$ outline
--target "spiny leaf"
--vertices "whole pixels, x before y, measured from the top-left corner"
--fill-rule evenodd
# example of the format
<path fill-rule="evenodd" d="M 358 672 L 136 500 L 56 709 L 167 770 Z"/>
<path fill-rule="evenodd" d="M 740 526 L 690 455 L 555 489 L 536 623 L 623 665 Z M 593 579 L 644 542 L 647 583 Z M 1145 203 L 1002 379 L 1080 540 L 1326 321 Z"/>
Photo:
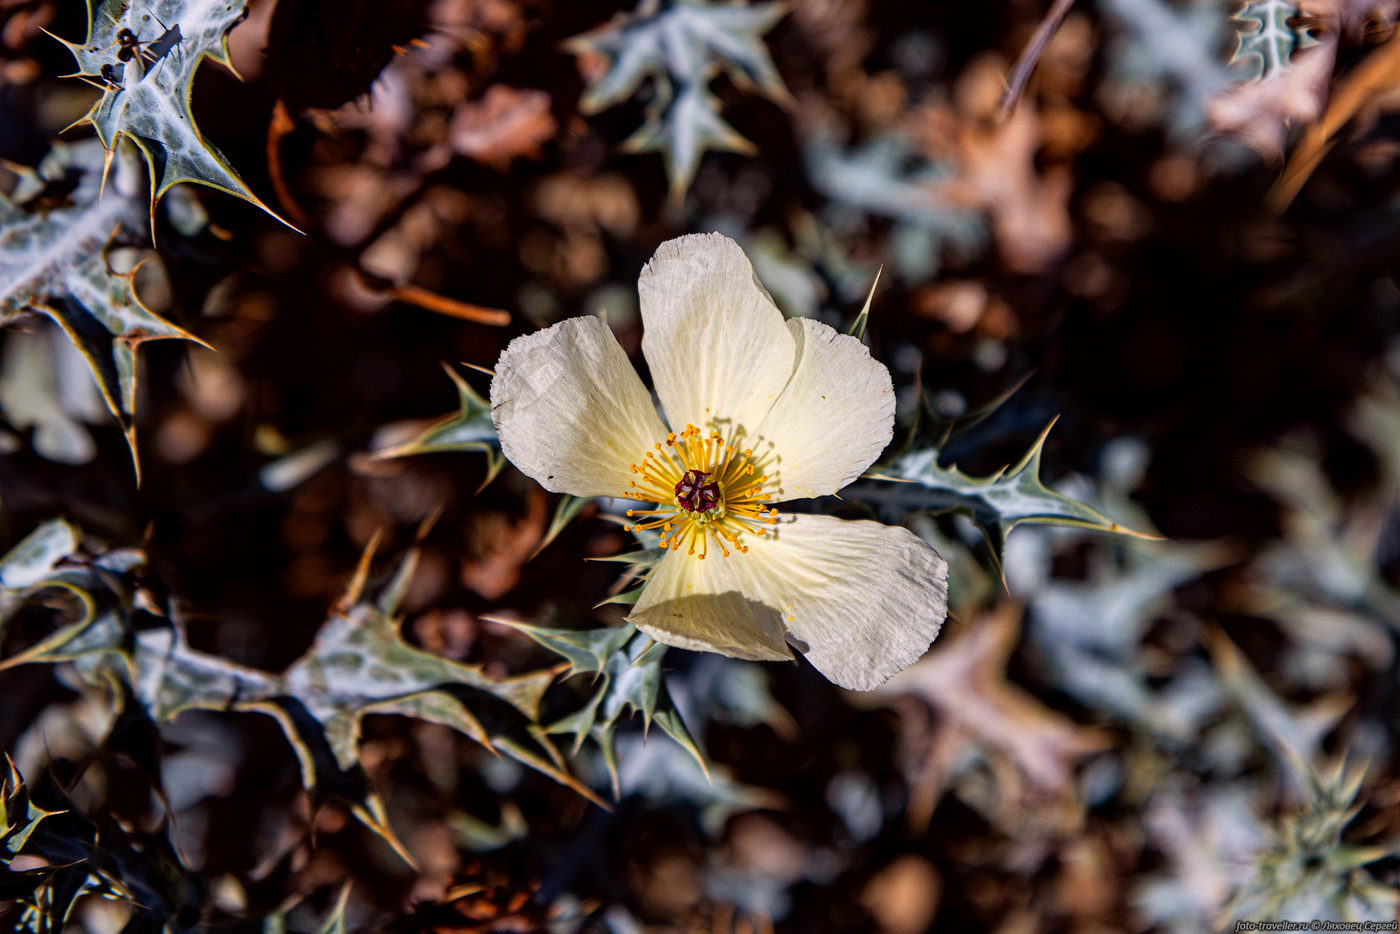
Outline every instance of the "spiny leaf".
<path fill-rule="evenodd" d="M 1235 81 L 1235 77 L 1219 59 L 1222 20 L 1220 4 L 1179 4 L 1164 0 L 1105 0 L 1099 5 L 1112 38 L 1107 47 L 1107 63 L 1114 78 L 1113 84 L 1131 89 L 1169 85 L 1178 89 L 1168 111 L 1169 129 L 1175 134 L 1198 131 L 1208 100 Z"/>
<path fill-rule="evenodd" d="M 8 773 L 0 787 L 0 860 L 5 866 L 8 874 L 8 866 L 13 857 L 20 854 L 33 833 L 46 818 L 63 813 L 61 810 L 48 810 L 34 804 L 30 797 L 28 789 L 17 767 L 7 756 Z"/>
<path fill-rule="evenodd" d="M 870 309 L 883 267 L 877 272 L 863 307 L 848 331 L 847 334 L 863 341 L 865 336 Z"/>
<path fill-rule="evenodd" d="M 1310 765 L 1320 750 L 1325 739 L 1352 707 L 1352 698 L 1342 693 L 1320 697 L 1304 707 L 1295 707 L 1280 699 L 1234 643 L 1220 629 L 1212 629 L 1208 644 L 1214 666 L 1219 671 L 1221 684 L 1228 689 L 1253 726 L 1260 732 L 1291 781 L 1302 788 L 1310 779 Z"/>
<path fill-rule="evenodd" d="M 982 532 L 999 566 L 1008 535 L 1016 526 L 1026 522 L 1072 526 L 1142 538 L 1154 538 L 1119 525 L 1089 506 L 1045 487 L 1039 476 L 1043 446 L 1054 423 L 1052 419 L 1017 465 L 985 477 L 972 477 L 955 467 L 942 467 L 939 447 L 914 448 L 897 457 L 888 467 L 867 475 L 872 479 L 898 482 L 901 487 L 864 487 L 852 492 L 853 497 L 879 504 L 894 504 L 907 508 L 942 511 L 957 510 L 970 516 Z"/>
<path fill-rule="evenodd" d="M 597 604 L 595 608 L 612 604 L 627 606 L 634 605 L 639 598 L 642 590 L 639 582 L 643 582 L 666 551 L 660 544 L 660 532 L 653 529 L 641 529 L 628 525 L 628 521 L 620 516 L 605 514 L 602 518 L 624 526 L 636 539 L 641 548 L 633 551 L 607 556 L 585 559 L 591 561 L 620 562 L 627 565 L 611 595 Z"/>
<path fill-rule="evenodd" d="M 621 626 L 587 631 L 557 629 L 538 627 L 506 619 L 495 620 L 528 635 L 538 643 L 563 657 L 570 665 L 570 675 L 603 671 L 612 656 L 623 649 L 636 633 L 631 626 Z"/>
<path fill-rule="evenodd" d="M 1305 774 L 1309 796 L 1301 810 L 1285 816 L 1273 830 L 1273 840 L 1256 854 L 1249 879 L 1237 889 L 1221 920 L 1220 930 L 1234 929 L 1234 919 L 1305 917 L 1347 921 L 1393 921 L 1400 896 L 1363 868 L 1370 863 L 1400 854 L 1400 847 L 1393 843 L 1362 846 L 1344 843 L 1344 834 L 1360 809 L 1357 797 L 1365 778 L 1365 767 L 1349 767 L 1340 759 L 1330 767 L 1320 770 L 1308 763 L 1298 763 Z"/>
<path fill-rule="evenodd" d="M 551 629 L 502 620 L 569 661 L 569 675 L 595 674 L 595 689 L 582 708 L 548 726 L 546 732 L 573 734 L 575 755 L 589 737 L 598 745 L 611 779 L 615 797 L 619 792 L 615 732 L 625 713 L 640 712 L 647 729 L 654 722 L 694 757 L 702 770 L 709 771 L 703 756 L 686 727 L 666 687 L 661 668 L 666 647 L 628 625 L 588 631 Z"/>
<path fill-rule="evenodd" d="M 45 523 L 34 530 L 0 559 L 0 590 L 22 590 L 33 586 L 50 575 L 58 563 L 77 550 L 77 530 L 65 520 L 55 519 Z"/>
<path fill-rule="evenodd" d="M 450 367 L 444 365 L 444 369 L 453 381 L 459 395 L 459 409 L 456 414 L 443 417 L 406 443 L 378 452 L 374 456 L 380 460 L 430 453 L 466 451 L 479 451 L 487 457 L 487 473 L 481 487 L 491 482 L 503 467 L 505 462 L 491 417 L 490 404 L 466 382 L 464 378 Z"/>
<path fill-rule="evenodd" d="M 904 136 L 888 134 L 847 150 L 831 134 L 818 132 L 804 149 L 805 168 L 814 186 L 831 200 L 826 216 L 833 227 L 849 226 L 848 218 L 853 211 L 895 221 L 891 232 L 892 264 L 896 273 L 908 280 L 923 280 L 935 276 L 946 255 L 973 255 L 985 247 L 989 235 L 981 212 L 947 197 L 946 186 L 956 175 L 952 164 L 928 162 Z"/>
<path fill-rule="evenodd" d="M 76 75 L 102 89 L 102 95 L 81 122 L 91 123 L 107 152 L 115 152 L 122 137 L 130 138 L 146 155 L 151 183 L 149 212 L 153 218 L 156 203 L 169 188 L 181 182 L 197 182 L 238 196 L 277 216 L 252 193 L 214 146 L 204 139 L 195 125 L 189 102 L 195 74 L 205 56 L 232 69 L 226 35 L 247 13 L 247 0 L 88 0 L 89 25 L 86 39 L 81 44 L 59 39 L 77 59 Z M 125 31 L 137 39 L 137 46 L 121 41 Z"/>
<path fill-rule="evenodd" d="M 352 885 L 351 881 L 347 880 L 342 886 L 332 909 L 317 930 L 317 934 L 346 934 L 347 929 L 345 919 L 345 914 Z"/>
<path fill-rule="evenodd" d="M 643 125 L 623 144 L 626 151 L 661 151 L 665 160 L 673 196 L 678 199 L 688 189 L 704 152 L 711 149 L 751 153 L 753 146 L 719 116 L 720 102 L 710 91 L 709 82 L 721 71 L 742 88 L 753 90 L 785 106 L 792 100 L 760 38 L 787 13 L 784 3 L 772 2 L 746 6 L 735 4 L 713 4 L 704 0 L 643 0 L 630 15 L 620 14 L 605 26 L 570 40 L 568 47 L 576 54 L 597 54 L 609 60 L 606 69 L 591 80 L 580 101 L 580 110 L 589 115 L 627 100 L 649 76 L 656 86 Z"/>
<path fill-rule="evenodd" d="M 165 626 L 133 625 L 137 609 L 158 610 L 141 592 L 133 574 L 144 560 L 138 552 L 114 552 L 90 560 L 74 555 L 39 581 L 31 579 L 12 596 L 25 599 L 49 588 L 64 588 L 80 598 L 82 614 L 27 650 L 0 661 L 0 670 L 24 664 L 71 661 L 88 681 L 101 684 L 112 678 L 128 682 L 135 697 L 156 720 L 168 720 L 189 709 L 257 711 L 276 718 L 296 753 L 306 787 L 321 797 L 331 795 L 349 800 L 353 813 L 408 858 L 388 827 L 382 804 L 372 792 L 358 765 L 360 724 L 367 714 L 397 714 L 444 724 L 557 780 L 597 803 L 603 803 L 560 766 L 558 752 L 539 734 L 534 722 L 543 692 L 554 679 L 554 669 L 503 679 L 487 676 L 480 668 L 445 659 L 408 644 L 400 634 L 396 607 L 417 556 L 411 551 L 381 591 L 368 586 L 369 550 L 347 594 L 332 611 L 307 653 L 279 676 L 246 667 L 190 648 L 176 619 Z M 28 555 L 35 549 L 27 542 L 10 554 Z"/>
<path fill-rule="evenodd" d="M 564 493 L 558 502 L 549 526 L 542 538 L 530 555 L 531 560 L 543 551 L 563 530 L 571 522 L 576 518 L 585 506 L 592 500 L 588 497 L 578 497 Z"/>
<path fill-rule="evenodd" d="M 43 823 L 20 844 L 0 854 L 0 898 L 17 898 L 21 909 L 14 929 L 32 934 L 70 930 L 70 915 L 84 896 L 124 901 L 131 914 L 125 931 L 184 931 L 192 928 L 175 920 L 188 911 L 187 917 L 198 916 L 203 888 L 184 864 L 170 838 L 168 823 L 152 831 L 138 830 L 106 815 L 86 816 L 51 775 L 43 775 L 31 790 L 26 787 L 12 763 L 5 791 L 8 811 L 13 814 L 22 799 L 30 813 L 43 814 Z M 9 868 L 13 855 L 35 856 L 48 865 L 29 872 L 12 872 Z"/>
<path fill-rule="evenodd" d="M 71 146 L 57 145 L 35 170 L 17 169 L 21 180 L 10 197 L 0 196 L 0 324 L 10 324 L 27 311 L 45 314 L 61 326 L 86 361 L 111 412 L 116 417 L 128 441 L 139 478 L 135 431 L 138 349 L 143 342 L 162 339 L 200 340 L 148 310 L 134 288 L 135 271 L 115 272 L 110 261 L 112 248 L 145 242 L 147 220 L 137 200 L 140 184 L 135 158 L 125 151 L 116 154 L 112 190 L 102 196 L 103 157 L 101 147 L 93 140 Z M 61 193 L 76 180 L 70 193 Z"/>
<path fill-rule="evenodd" d="M 1267 78 L 1289 67 L 1293 52 L 1315 42 L 1306 32 L 1298 32 L 1289 26 L 1289 19 L 1299 13 L 1297 5 L 1286 0 L 1256 0 L 1243 4 L 1233 17 L 1242 25 L 1237 34 L 1237 45 L 1229 65 L 1240 67 L 1250 80 Z"/>
<path fill-rule="evenodd" d="M 64 895 L 67 885 L 54 886 L 55 878 L 74 877 L 79 881 L 87 876 L 86 868 L 74 863 L 82 863 L 92 841 L 85 836 L 86 827 L 74 827 L 71 819 L 58 832 L 34 836 L 46 819 L 64 814 L 64 809 L 47 809 L 34 804 L 30 790 L 14 763 L 7 757 L 8 771 L 0 785 L 0 900 L 17 902 L 23 910 L 21 930 L 60 930 L 66 918 L 73 897 Z M 14 859 L 22 855 L 34 855 L 44 859 L 49 865 L 23 870 L 11 869 Z"/>

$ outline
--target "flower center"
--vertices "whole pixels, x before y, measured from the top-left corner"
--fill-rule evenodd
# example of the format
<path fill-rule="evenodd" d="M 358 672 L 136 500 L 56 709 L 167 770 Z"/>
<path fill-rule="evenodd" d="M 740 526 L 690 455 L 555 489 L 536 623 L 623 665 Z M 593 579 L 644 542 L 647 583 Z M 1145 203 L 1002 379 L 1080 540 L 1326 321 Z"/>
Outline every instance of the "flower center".
<path fill-rule="evenodd" d="M 677 503 L 683 510 L 693 513 L 703 513 L 716 509 L 720 496 L 718 482 L 708 481 L 710 474 L 703 471 L 691 469 L 686 472 L 674 488 Z"/>
<path fill-rule="evenodd" d="M 661 546 L 677 550 L 685 545 L 688 554 L 705 559 L 712 541 L 727 558 L 731 547 L 742 553 L 749 550 L 742 540 L 743 535 L 765 536 L 767 524 L 777 522 L 777 510 L 764 505 L 773 495 L 762 490 L 769 477 L 756 474 L 751 449 L 738 449 L 716 432 L 704 438 L 700 429 L 690 424 L 681 434 L 670 433 L 665 442 L 658 442 L 630 470 L 640 478 L 631 481 L 623 497 L 657 504 L 655 509 L 627 510 L 628 517 L 647 517 L 628 529 L 662 529 Z"/>

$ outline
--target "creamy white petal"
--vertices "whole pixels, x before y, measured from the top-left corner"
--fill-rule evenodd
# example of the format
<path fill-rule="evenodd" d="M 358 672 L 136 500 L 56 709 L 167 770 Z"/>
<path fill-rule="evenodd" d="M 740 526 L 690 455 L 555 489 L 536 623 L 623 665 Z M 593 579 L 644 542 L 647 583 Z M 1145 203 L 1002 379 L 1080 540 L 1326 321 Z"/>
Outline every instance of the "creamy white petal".
<path fill-rule="evenodd" d="M 628 620 L 658 641 L 690 650 L 715 652 L 732 657 L 756 660 L 790 660 L 777 602 L 765 600 L 768 583 L 764 567 L 737 553 L 726 559 L 714 553 L 703 561 L 682 551 L 667 552 L 652 573 L 639 600 Z"/>
<path fill-rule="evenodd" d="M 490 387 L 491 414 L 505 455 L 515 466 L 549 490 L 581 496 L 618 496 L 627 489 L 631 464 L 639 461 L 647 450 L 667 433 L 641 380 L 609 328 L 598 317 L 572 318 L 537 332 L 515 338 L 500 357 Z"/>
<path fill-rule="evenodd" d="M 871 690 L 918 659 L 937 635 L 946 614 L 947 562 L 909 530 L 867 521 L 801 514 L 780 520 L 775 535 L 748 539 L 749 552 L 699 560 L 682 552 L 668 552 L 654 573 L 629 620 L 658 641 L 684 648 L 760 660 L 785 658 L 777 628 L 786 629 L 786 639 L 832 682 L 854 690 Z"/>
<path fill-rule="evenodd" d="M 688 235 L 661 244 L 639 278 L 640 307 L 644 326 L 643 348 L 665 416 L 674 430 L 681 431 L 689 424 L 720 431 L 730 438 L 740 428 L 750 437 L 793 373 L 797 347 L 782 315 L 754 275 L 753 268 L 737 243 L 721 234 Z"/>
<path fill-rule="evenodd" d="M 909 530 L 864 520 L 844 520 L 828 516 L 802 515 L 779 520 L 774 538 L 749 539 L 750 553 L 729 558 L 760 565 L 771 583 L 765 601 L 778 600 L 789 642 L 832 682 L 854 690 L 871 690 L 920 658 L 937 635 L 947 612 L 947 561 Z"/>
<path fill-rule="evenodd" d="M 832 494 L 853 481 L 877 459 L 893 437 L 895 398 L 890 373 L 860 341 L 812 319 L 793 319 L 787 323 L 798 345 L 798 358 L 794 374 L 759 427 L 764 452 L 773 452 L 762 468 L 779 482 L 775 502 Z"/>

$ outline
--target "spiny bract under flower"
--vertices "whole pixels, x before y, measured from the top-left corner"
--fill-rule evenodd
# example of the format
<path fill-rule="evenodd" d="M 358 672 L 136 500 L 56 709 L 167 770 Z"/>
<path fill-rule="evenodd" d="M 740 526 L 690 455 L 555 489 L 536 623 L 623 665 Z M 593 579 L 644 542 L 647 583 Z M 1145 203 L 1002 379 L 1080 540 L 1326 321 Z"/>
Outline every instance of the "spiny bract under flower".
<path fill-rule="evenodd" d="M 506 457 L 549 490 L 581 496 L 627 497 L 654 506 L 628 510 L 638 529 L 659 529 L 668 551 L 651 573 L 628 620 L 662 643 L 742 658 L 775 660 L 791 658 L 790 644 L 838 685 L 870 690 L 921 656 L 940 628 L 946 609 L 946 561 L 907 529 L 817 515 L 780 515 L 774 504 L 833 493 L 860 476 L 888 445 L 893 433 L 894 393 L 889 373 L 861 342 L 810 319 L 784 320 L 737 244 L 718 234 L 686 236 L 663 244 L 640 276 L 643 346 L 671 432 L 610 330 L 599 318 L 578 317 L 514 340 L 499 359 L 491 387 L 492 416 Z"/>

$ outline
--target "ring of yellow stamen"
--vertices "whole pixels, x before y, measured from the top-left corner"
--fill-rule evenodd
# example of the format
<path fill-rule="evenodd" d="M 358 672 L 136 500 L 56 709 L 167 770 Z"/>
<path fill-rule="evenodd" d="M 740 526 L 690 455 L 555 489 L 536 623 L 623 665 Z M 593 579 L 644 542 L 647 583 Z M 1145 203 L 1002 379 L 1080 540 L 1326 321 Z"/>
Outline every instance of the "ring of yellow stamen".
<path fill-rule="evenodd" d="M 656 504 L 656 509 L 627 510 L 627 517 L 646 517 L 627 529 L 662 529 L 660 545 L 675 550 L 685 547 L 688 554 L 705 559 L 712 541 L 725 558 L 731 555 L 730 548 L 742 553 L 748 551 L 743 535 L 763 536 L 767 533 L 766 525 L 777 522 L 777 510 L 764 505 L 773 495 L 763 489 L 769 478 L 757 473 L 750 449 L 739 449 L 715 432 L 707 436 L 692 424 L 679 434 L 671 433 L 630 468 L 635 477 L 623 497 Z"/>

